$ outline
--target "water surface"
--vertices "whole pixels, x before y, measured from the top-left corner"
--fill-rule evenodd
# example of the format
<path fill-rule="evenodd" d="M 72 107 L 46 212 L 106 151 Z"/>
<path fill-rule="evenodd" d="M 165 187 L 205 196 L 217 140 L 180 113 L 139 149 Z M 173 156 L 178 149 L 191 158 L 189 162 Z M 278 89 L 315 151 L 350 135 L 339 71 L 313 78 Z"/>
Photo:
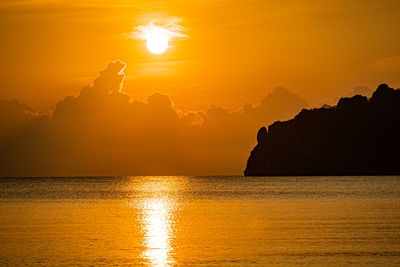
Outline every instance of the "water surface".
<path fill-rule="evenodd" d="M 177 177 L 99 177 L 29 178 L 0 178 L 0 265 L 104 265 L 197 266 L 233 266 L 237 265 L 290 266 L 367 266 L 400 265 L 400 177 L 198 177 L 181 176 Z"/>

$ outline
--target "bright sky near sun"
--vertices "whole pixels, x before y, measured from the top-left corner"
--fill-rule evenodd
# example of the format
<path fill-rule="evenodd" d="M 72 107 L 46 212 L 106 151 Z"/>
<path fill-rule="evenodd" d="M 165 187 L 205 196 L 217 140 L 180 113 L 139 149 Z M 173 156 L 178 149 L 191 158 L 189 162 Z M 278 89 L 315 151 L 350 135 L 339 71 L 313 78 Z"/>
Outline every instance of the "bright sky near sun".
<path fill-rule="evenodd" d="M 157 25 L 153 22 L 151 20 L 148 24 L 144 25 L 140 25 L 136 27 L 136 31 L 132 32 L 132 36 L 146 41 L 146 45 L 149 51 L 154 54 L 160 54 L 164 53 L 167 49 L 169 45 L 169 41 L 170 41 L 174 38 L 181 37 L 179 38 L 186 37 L 186 35 L 182 33 L 185 30 L 177 24 L 172 21 L 165 25 Z"/>
<path fill-rule="evenodd" d="M 168 94 L 178 108 L 186 110 L 204 109 L 214 104 L 233 109 L 241 107 L 245 102 L 256 103 L 276 86 L 282 86 L 301 96 L 311 104 L 318 104 L 344 94 L 361 85 L 375 88 L 380 82 L 386 82 L 395 87 L 400 87 L 400 22 L 398 15 L 400 2 L 396 0 L 381 1 L 359 0 L 350 1 L 334 0 L 321 1 L 311 0 L 298 0 L 282 1 L 268 0 L 198 1 L 166 0 L 162 1 L 144 0 L 131 1 L 125 0 L 84 1 L 34 0 L 15 1 L 3 0 L 0 4 L 0 25 L 1 41 L 0 98 L 16 98 L 38 107 L 45 108 L 50 107 L 67 95 L 77 94 L 81 88 L 91 81 L 111 61 L 120 59 L 127 63 L 125 88 L 135 99 L 144 99 L 155 91 Z"/>

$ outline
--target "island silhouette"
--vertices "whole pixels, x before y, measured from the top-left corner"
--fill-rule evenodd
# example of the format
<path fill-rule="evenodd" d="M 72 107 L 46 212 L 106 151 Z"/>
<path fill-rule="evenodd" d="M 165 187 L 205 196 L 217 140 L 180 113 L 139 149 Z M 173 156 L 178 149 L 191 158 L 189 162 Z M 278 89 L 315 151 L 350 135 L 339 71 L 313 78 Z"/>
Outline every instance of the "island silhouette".
<path fill-rule="evenodd" d="M 325 106 L 310 110 L 304 109 L 292 119 L 287 121 L 278 121 L 268 126 L 268 130 L 263 126 L 257 133 L 257 144 L 248 159 L 244 175 L 249 176 L 314 175 L 387 175 L 400 174 L 400 89 L 394 89 L 385 84 L 381 84 L 369 99 L 364 96 L 358 95 L 347 98 L 341 98 L 335 106 Z"/>

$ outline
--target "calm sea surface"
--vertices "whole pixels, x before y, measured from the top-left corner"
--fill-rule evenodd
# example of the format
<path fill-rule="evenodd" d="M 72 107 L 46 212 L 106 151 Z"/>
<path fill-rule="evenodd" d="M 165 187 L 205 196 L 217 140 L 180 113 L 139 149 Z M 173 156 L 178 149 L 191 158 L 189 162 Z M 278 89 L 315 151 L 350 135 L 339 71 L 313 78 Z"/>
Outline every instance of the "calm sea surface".
<path fill-rule="evenodd" d="M 0 265 L 84 265 L 107 266 L 111 265 L 190 266 L 247 266 L 251 265 L 274 266 L 384 266 L 400 265 L 400 177 L 182 177 L 35 178 L 0 178 Z"/>

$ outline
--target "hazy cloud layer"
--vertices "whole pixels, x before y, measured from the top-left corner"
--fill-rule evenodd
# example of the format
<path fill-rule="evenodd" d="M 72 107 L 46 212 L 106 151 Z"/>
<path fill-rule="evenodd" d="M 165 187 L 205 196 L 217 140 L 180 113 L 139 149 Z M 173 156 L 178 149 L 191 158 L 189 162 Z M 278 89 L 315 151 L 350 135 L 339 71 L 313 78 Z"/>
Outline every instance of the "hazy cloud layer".
<path fill-rule="evenodd" d="M 393 71 L 391 72 L 399 71 L 400 69 L 400 56 L 391 56 L 393 57 L 388 57 L 382 58 L 377 60 L 371 64 L 370 63 L 370 67 L 372 70 L 381 71 L 379 72 Z"/>
<path fill-rule="evenodd" d="M 174 109 L 172 101 L 165 95 L 157 93 L 149 96 L 146 102 L 135 101 L 127 94 L 123 92 L 123 86 L 125 63 L 118 60 L 109 64 L 99 75 L 92 85 L 82 88 L 78 96 L 68 96 L 57 104 L 52 117 L 42 116 L 26 105 L 15 101 L 0 101 L 0 175 L 154 175 L 195 174 L 229 174 L 242 172 L 249 152 L 256 142 L 256 133 L 259 128 L 276 120 L 289 119 L 307 105 L 303 99 L 283 88 L 278 87 L 270 93 L 257 105 L 245 104 L 242 109 L 232 112 L 220 107 L 214 106 L 203 112 L 192 112 L 184 113 Z"/>

